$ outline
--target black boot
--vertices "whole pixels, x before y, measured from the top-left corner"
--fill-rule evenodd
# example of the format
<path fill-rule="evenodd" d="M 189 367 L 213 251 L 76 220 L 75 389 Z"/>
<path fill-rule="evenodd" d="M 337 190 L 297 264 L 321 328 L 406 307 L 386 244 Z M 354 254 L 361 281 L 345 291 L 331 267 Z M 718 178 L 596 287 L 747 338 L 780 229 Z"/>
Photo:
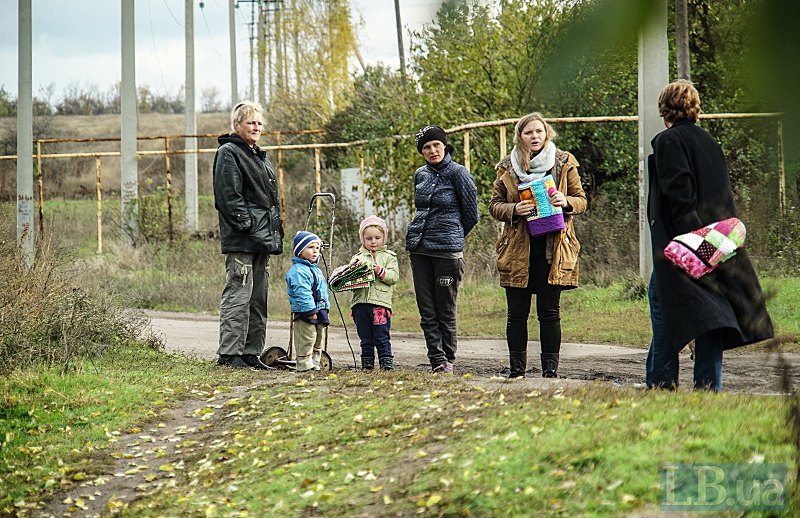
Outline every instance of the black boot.
<path fill-rule="evenodd" d="M 361 359 L 361 366 L 362 370 L 373 370 L 374 368 L 374 364 L 375 360 L 374 357 L 366 357 L 362 356 Z"/>
<path fill-rule="evenodd" d="M 542 377 L 547 378 L 557 378 L 557 371 L 559 360 L 559 353 L 541 353 L 542 373 Z"/>
<path fill-rule="evenodd" d="M 218 360 L 218 364 L 221 365 L 234 368 L 250 368 L 250 366 L 246 363 L 241 355 L 220 355 Z"/>
<path fill-rule="evenodd" d="M 394 370 L 394 366 L 393 357 L 389 356 L 385 357 L 380 357 L 379 360 L 380 369 L 383 370 L 388 370 L 386 371 Z"/>
<path fill-rule="evenodd" d="M 509 379 L 514 378 L 520 378 L 525 376 L 527 351 L 514 351 L 509 353 L 509 357 L 510 371 L 508 377 Z"/>
<path fill-rule="evenodd" d="M 259 370 L 276 370 L 276 368 L 269 366 L 262 362 L 258 356 L 254 354 L 247 354 L 242 356 L 242 360 L 248 365 L 254 369 Z"/>

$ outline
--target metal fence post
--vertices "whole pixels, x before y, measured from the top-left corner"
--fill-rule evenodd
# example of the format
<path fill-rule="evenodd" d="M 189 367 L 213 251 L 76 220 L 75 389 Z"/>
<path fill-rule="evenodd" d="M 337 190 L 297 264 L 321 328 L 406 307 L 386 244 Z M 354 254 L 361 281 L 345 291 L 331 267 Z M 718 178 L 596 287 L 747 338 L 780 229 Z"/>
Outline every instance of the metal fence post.
<path fill-rule="evenodd" d="M 360 154 L 359 179 L 360 210 L 362 219 L 366 217 L 365 198 L 365 186 L 364 182 L 365 168 L 365 161 L 363 149 Z"/>
<path fill-rule="evenodd" d="M 468 130 L 465 130 L 463 138 L 464 144 L 464 166 L 470 171 L 470 135 Z"/>
<path fill-rule="evenodd" d="M 281 145 L 281 133 L 279 130 L 276 135 L 276 143 L 278 147 L 277 151 L 278 171 L 279 193 L 279 201 L 282 219 L 285 223 L 286 219 L 285 200 L 284 180 L 283 159 L 283 155 Z"/>
<path fill-rule="evenodd" d="M 170 149 L 169 136 L 164 136 L 165 154 L 165 166 L 167 198 L 168 224 L 168 229 L 169 241 L 172 242 L 174 237 L 174 226 L 172 210 L 172 191 L 171 174 Z"/>
<path fill-rule="evenodd" d="M 777 138 L 779 166 L 779 207 L 781 216 L 784 217 L 786 209 L 786 187 L 785 168 L 784 157 L 783 134 L 783 127 L 782 118 L 777 118 Z"/>
<path fill-rule="evenodd" d="M 96 166 L 96 184 L 97 206 L 96 214 L 97 226 L 97 254 L 102 254 L 103 247 L 102 226 L 102 218 L 103 214 L 102 203 L 101 169 L 101 160 L 100 156 L 95 156 Z"/>
<path fill-rule="evenodd" d="M 41 141 L 37 140 L 36 142 L 37 146 L 37 168 L 38 190 L 38 205 L 39 227 L 39 239 L 44 238 L 44 225 L 43 221 L 44 217 L 43 204 L 43 183 Z"/>
<path fill-rule="evenodd" d="M 321 151 L 318 147 L 314 149 L 315 157 L 315 192 L 321 192 Z M 317 197 L 316 202 L 316 209 L 317 217 L 319 218 L 321 214 L 321 199 Z"/>

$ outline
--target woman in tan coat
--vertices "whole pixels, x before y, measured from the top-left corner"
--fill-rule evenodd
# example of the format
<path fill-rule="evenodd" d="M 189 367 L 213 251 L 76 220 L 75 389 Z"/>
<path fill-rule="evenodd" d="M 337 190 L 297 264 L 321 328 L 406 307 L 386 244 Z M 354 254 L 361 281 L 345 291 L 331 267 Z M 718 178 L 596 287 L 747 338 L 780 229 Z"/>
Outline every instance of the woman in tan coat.
<path fill-rule="evenodd" d="M 521 118 L 515 127 L 514 148 L 509 156 L 499 162 L 496 167 L 497 173 L 489 209 L 494 218 L 504 223 L 502 233 L 496 244 L 497 264 L 501 285 L 505 288 L 508 308 L 507 319 L 507 339 L 510 363 L 510 377 L 523 377 L 526 369 L 528 333 L 527 326 L 533 294 L 536 294 L 536 310 L 540 330 L 542 377 L 556 377 L 561 343 L 560 308 L 561 290 L 575 288 L 578 284 L 578 254 L 580 247 L 574 231 L 572 216 L 586 211 L 587 203 L 578 172 L 579 165 L 573 154 L 557 149 L 553 141 L 557 134 L 539 113 L 532 113 Z M 533 200 L 520 200 L 518 185 L 541 178 L 548 174 L 553 176 L 557 189 L 551 192 L 549 200 L 552 205 L 562 208 L 566 229 L 535 237 L 529 236 L 526 229 L 526 217 L 536 208 Z"/>

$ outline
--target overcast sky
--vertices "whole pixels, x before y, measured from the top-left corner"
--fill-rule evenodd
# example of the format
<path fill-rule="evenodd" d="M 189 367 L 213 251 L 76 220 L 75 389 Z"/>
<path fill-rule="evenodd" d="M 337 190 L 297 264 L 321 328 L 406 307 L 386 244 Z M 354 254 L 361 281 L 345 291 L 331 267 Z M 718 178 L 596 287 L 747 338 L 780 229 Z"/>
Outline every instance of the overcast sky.
<path fill-rule="evenodd" d="M 55 84 L 55 100 L 68 85 L 94 85 L 104 92 L 120 79 L 120 22 L 120 0 L 33 0 L 33 89 L 36 96 L 45 85 Z M 136 0 L 136 84 L 147 84 L 154 92 L 174 94 L 184 82 L 184 0 Z M 196 86 L 198 94 L 209 87 L 216 87 L 223 101 L 227 102 L 230 93 L 228 17 L 227 0 L 204 0 L 204 9 L 195 0 L 195 24 Z M 361 51 L 366 62 L 373 64 L 380 62 L 393 67 L 399 67 L 395 26 L 394 0 L 351 0 L 351 10 Z M 0 20 L 0 85 L 15 97 L 17 92 L 18 0 L 0 0 L 3 10 Z M 250 20 L 250 4 L 242 3 L 237 12 L 238 84 L 240 93 L 246 96 L 249 83 L 249 49 L 247 24 Z M 417 30 L 432 19 L 439 0 L 400 0 L 406 50 L 409 43 L 408 30 Z"/>

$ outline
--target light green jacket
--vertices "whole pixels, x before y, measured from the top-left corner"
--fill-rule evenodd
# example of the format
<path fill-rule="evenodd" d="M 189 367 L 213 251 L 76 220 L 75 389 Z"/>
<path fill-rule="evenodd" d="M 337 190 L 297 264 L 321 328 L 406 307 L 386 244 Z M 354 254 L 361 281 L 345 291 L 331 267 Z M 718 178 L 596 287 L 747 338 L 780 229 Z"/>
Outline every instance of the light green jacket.
<path fill-rule="evenodd" d="M 388 250 L 385 246 L 376 251 L 374 259 L 372 255 L 367 249 L 362 246 L 359 251 L 351 260 L 351 262 L 358 260 L 371 264 L 375 263 L 384 268 L 385 272 L 383 279 L 376 277 L 375 281 L 367 287 L 354 290 L 352 299 L 351 306 L 362 303 L 367 303 L 376 305 L 391 309 L 392 307 L 393 285 L 399 280 L 399 270 L 397 258 L 395 252 Z"/>

